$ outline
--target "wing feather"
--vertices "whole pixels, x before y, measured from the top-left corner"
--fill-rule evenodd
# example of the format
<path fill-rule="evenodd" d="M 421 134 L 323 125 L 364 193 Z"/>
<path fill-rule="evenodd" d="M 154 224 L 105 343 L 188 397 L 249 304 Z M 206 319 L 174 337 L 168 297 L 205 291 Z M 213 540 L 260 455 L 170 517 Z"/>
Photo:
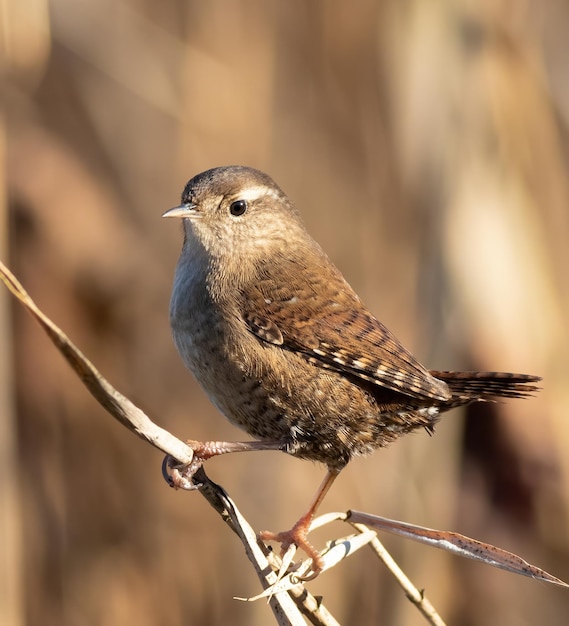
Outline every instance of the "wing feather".
<path fill-rule="evenodd" d="M 400 343 L 391 332 L 368 311 L 336 268 L 332 265 L 333 275 L 328 272 L 308 272 L 300 260 L 282 259 L 279 269 L 272 266 L 271 275 L 264 271 L 242 291 L 242 316 L 250 331 L 262 340 L 303 355 L 311 362 L 336 371 L 418 399 L 448 400 L 451 395 L 447 385 L 430 374 Z M 274 274 L 282 278 L 277 283 Z M 325 258 L 328 270 L 330 262 Z M 326 273 L 327 280 L 320 278 Z"/>

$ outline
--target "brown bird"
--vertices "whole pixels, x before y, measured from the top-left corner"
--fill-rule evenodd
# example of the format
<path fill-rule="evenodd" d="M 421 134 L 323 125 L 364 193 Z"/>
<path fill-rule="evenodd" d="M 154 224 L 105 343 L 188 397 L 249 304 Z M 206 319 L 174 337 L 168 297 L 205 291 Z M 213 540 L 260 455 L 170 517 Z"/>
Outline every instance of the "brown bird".
<path fill-rule="evenodd" d="M 247 167 L 233 166 L 211 169 L 192 178 L 183 190 L 180 206 L 165 212 L 164 217 L 183 217 L 184 241 L 175 276 L 170 308 L 170 322 L 179 354 L 219 410 L 232 422 L 259 440 L 247 442 L 192 442 L 196 459 L 185 472 L 187 482 L 205 459 L 228 452 L 278 449 L 300 458 L 322 462 L 329 470 L 308 510 L 288 532 L 262 534 L 263 538 L 281 541 L 284 550 L 293 543 L 312 557 L 314 575 L 323 567 L 320 556 L 306 538 L 314 514 L 336 476 L 354 456 L 367 454 L 420 427 L 432 432 L 440 414 L 452 408 L 499 397 L 522 398 L 537 390 L 540 377 L 512 373 L 427 371 L 370 312 L 316 242 L 308 235 L 292 202 L 267 174 Z"/>

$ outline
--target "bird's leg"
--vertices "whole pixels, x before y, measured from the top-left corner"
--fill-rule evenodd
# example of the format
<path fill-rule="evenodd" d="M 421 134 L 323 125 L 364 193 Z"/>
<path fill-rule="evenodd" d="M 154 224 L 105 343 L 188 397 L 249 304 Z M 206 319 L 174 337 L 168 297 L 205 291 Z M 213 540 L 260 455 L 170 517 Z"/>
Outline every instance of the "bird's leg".
<path fill-rule="evenodd" d="M 323 568 L 324 563 L 319 553 L 310 543 L 307 538 L 311 523 L 318 509 L 327 493 L 341 470 L 329 468 L 327 473 L 307 511 L 293 526 L 290 530 L 275 533 L 268 531 L 264 531 L 259 534 L 260 538 L 265 541 L 276 541 L 281 543 L 281 554 L 284 554 L 289 547 L 293 544 L 304 551 L 308 557 L 312 559 L 312 572 L 306 580 L 315 578 L 320 573 Z"/>
<path fill-rule="evenodd" d="M 170 486 L 187 490 L 198 489 L 201 485 L 193 482 L 193 477 L 198 469 L 202 466 L 205 461 L 215 456 L 234 452 L 253 451 L 267 451 L 282 450 L 285 446 L 282 440 L 276 440 L 235 442 L 213 441 L 201 442 L 188 439 L 187 443 L 194 453 L 193 460 L 188 464 L 182 465 L 169 455 L 165 457 L 162 467 L 163 475 Z"/>

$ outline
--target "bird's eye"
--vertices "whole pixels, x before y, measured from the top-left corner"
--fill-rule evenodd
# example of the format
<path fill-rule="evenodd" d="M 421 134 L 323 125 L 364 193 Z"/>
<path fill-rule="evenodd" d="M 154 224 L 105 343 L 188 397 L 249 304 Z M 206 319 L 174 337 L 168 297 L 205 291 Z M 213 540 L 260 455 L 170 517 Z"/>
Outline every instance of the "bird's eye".
<path fill-rule="evenodd" d="M 237 200 L 232 202 L 230 206 L 230 213 L 234 216 L 241 216 L 246 212 L 247 208 L 247 202 L 244 200 Z"/>

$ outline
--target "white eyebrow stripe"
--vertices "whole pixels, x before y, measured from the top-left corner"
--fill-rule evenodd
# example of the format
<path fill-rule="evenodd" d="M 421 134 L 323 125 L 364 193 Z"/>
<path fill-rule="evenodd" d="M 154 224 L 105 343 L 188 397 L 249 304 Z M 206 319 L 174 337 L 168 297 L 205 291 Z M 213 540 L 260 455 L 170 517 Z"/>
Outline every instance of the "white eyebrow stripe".
<path fill-rule="evenodd" d="M 266 186 L 257 186 L 253 187 L 247 187 L 242 190 L 237 194 L 236 198 L 240 200 L 247 200 L 251 201 L 256 200 L 263 196 L 270 196 L 274 198 L 278 197 L 278 194 L 272 189 Z"/>

